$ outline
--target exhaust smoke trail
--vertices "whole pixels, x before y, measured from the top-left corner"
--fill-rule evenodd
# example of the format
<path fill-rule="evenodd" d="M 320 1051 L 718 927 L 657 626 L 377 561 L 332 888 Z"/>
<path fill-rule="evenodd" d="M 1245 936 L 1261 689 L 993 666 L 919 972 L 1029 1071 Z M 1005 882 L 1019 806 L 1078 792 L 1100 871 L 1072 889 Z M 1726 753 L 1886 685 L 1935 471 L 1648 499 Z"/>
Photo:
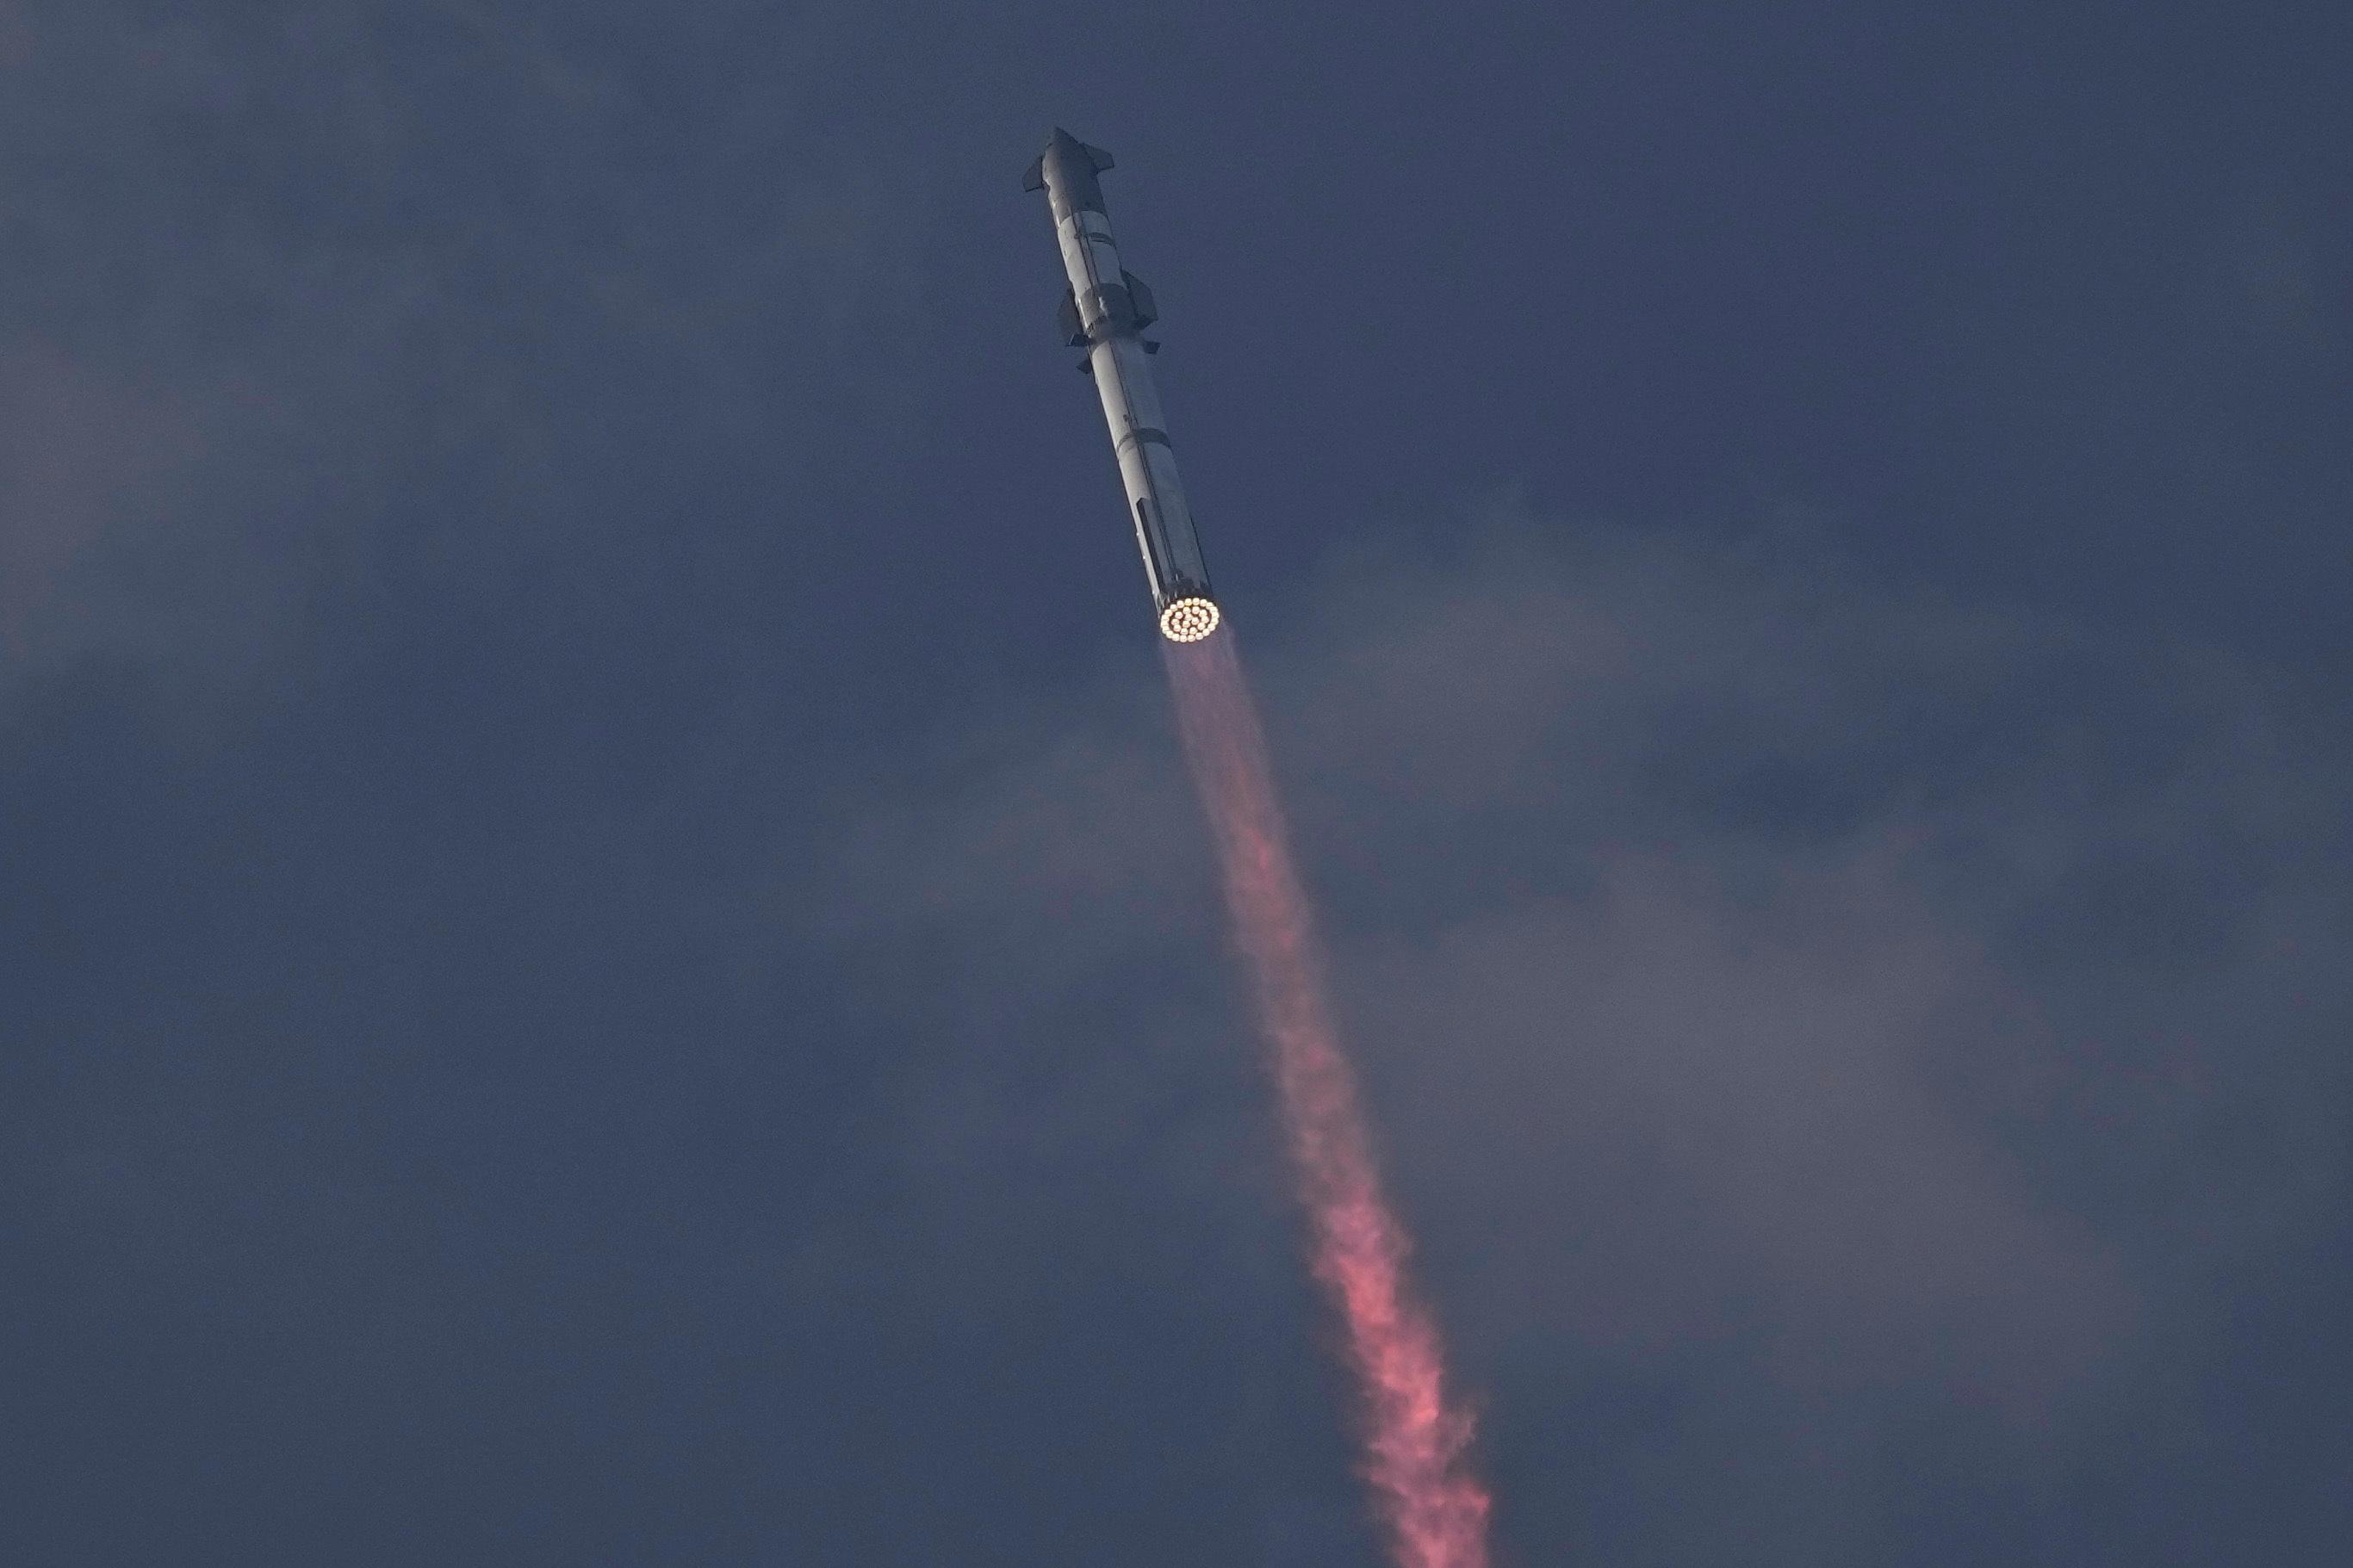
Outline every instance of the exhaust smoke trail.
<path fill-rule="evenodd" d="M 1433 1319 L 1414 1296 L 1406 1275 L 1407 1235 L 1386 1202 L 1361 1110 L 1355 1074 L 1339 1046 L 1305 893 L 1295 871 L 1257 716 L 1229 631 L 1192 643 L 1163 642 L 1187 756 L 1212 829 L 1231 917 L 1253 985 L 1259 1019 L 1271 1050 L 1284 1125 L 1310 1226 L 1314 1273 L 1342 1318 L 1348 1362 L 1362 1397 L 1364 1467 L 1399 1568 L 1487 1568 L 1488 1493 L 1465 1463 L 1473 1419 L 1446 1400 L 1442 1347 Z"/>

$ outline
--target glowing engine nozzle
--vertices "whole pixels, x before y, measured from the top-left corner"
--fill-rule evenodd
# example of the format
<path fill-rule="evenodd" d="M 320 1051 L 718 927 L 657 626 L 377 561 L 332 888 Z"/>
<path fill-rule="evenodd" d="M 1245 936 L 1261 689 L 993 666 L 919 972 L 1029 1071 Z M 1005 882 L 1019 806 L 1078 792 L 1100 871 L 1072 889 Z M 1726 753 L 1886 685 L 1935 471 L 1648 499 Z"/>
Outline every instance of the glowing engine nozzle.
<path fill-rule="evenodd" d="M 1213 601 L 1204 597 L 1185 597 L 1171 603 L 1160 614 L 1160 627 L 1164 636 L 1172 641 L 1179 643 L 1198 642 L 1210 636 L 1220 624 L 1220 611 Z"/>

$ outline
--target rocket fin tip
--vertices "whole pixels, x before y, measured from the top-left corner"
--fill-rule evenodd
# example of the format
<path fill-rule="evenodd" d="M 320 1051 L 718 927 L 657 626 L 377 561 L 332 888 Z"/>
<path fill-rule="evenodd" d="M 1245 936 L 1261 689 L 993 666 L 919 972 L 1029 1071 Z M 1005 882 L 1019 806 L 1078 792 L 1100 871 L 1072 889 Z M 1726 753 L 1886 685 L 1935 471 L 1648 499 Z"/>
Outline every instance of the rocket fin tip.
<path fill-rule="evenodd" d="M 1033 193 L 1044 189 L 1043 161 L 1041 157 L 1030 164 L 1024 175 L 1022 188 L 1025 193 Z"/>

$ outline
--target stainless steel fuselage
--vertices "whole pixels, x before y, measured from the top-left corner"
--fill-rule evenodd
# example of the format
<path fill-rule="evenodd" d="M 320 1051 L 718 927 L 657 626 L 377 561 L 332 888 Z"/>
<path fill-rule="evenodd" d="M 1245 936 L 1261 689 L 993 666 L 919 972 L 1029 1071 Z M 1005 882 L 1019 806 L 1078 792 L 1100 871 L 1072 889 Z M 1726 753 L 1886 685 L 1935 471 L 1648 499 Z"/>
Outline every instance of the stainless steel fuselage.
<path fill-rule="evenodd" d="M 1111 166 L 1111 157 L 1058 130 L 1028 184 L 1049 193 L 1069 285 L 1062 315 L 1066 342 L 1088 351 L 1087 365 L 1098 390 L 1163 632 L 1178 640 L 1193 640 L 1213 630 L 1219 619 L 1148 361 L 1155 345 L 1142 332 L 1157 316 L 1148 289 L 1124 268 L 1104 211 L 1097 173 Z"/>

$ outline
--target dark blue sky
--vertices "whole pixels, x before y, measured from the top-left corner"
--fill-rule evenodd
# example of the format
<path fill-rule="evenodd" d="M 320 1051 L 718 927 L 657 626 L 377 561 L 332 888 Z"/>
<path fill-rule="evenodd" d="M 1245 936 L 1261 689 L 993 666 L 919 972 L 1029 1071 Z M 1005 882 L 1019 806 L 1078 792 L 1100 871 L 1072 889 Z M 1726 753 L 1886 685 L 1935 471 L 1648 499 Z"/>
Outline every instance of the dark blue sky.
<path fill-rule="evenodd" d="M 1091 391 L 1055 343 L 1052 235 L 1018 176 L 1055 122 L 1114 150 L 1113 218 L 1163 307 L 1163 384 L 1214 574 L 1256 666 L 1389 1165 L 1484 1426 L 1504 1563 L 2337 1563 L 2353 1520 L 2353 1072 L 2347 1068 L 2353 465 L 2353 27 L 2339 6 L 2046 5 L 1184 6 L 26 0 L 0 12 L 0 1558 L 21 1563 L 1362 1565 L 1375 1552 L 1158 677 L 1145 593 Z"/>

